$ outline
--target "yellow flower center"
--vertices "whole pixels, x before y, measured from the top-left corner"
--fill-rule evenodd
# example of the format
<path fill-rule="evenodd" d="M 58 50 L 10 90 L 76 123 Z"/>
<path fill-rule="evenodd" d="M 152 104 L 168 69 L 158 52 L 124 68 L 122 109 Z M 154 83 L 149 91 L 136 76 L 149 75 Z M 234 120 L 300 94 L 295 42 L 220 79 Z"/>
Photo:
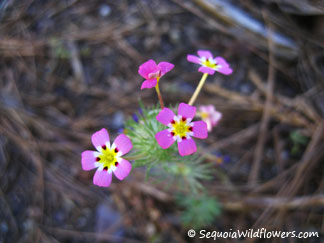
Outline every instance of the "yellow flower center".
<path fill-rule="evenodd" d="M 213 62 L 212 62 L 208 59 L 207 59 L 201 63 L 203 64 L 201 65 L 214 69 L 217 67 L 217 64 Z"/>
<path fill-rule="evenodd" d="M 113 166 L 117 166 L 118 164 L 117 160 L 117 156 L 118 150 L 116 149 L 112 149 L 104 147 L 102 150 L 101 154 L 97 157 L 97 162 L 101 163 L 104 169 L 108 169 Z"/>
<path fill-rule="evenodd" d="M 209 113 L 205 112 L 201 112 L 200 115 L 203 120 L 207 119 L 208 117 L 209 119 Z"/>
<path fill-rule="evenodd" d="M 192 129 L 189 125 L 188 126 L 185 119 L 180 119 L 182 120 L 176 121 L 172 124 L 172 128 L 173 136 L 179 136 L 181 138 L 186 137 L 187 133 L 193 130 Z"/>

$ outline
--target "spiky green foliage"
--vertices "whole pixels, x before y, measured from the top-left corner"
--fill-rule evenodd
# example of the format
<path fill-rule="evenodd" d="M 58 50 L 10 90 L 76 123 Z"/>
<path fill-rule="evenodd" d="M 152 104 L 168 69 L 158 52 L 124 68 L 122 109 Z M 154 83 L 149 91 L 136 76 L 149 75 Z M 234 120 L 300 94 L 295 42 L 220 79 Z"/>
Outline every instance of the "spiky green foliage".
<path fill-rule="evenodd" d="M 161 130 L 165 129 L 165 126 L 157 121 L 156 118 L 160 110 L 156 107 L 152 107 L 152 109 L 145 109 L 143 106 L 141 114 L 137 114 L 138 116 L 138 122 L 133 119 L 128 120 L 125 125 L 126 132 L 132 141 L 134 153 L 132 154 L 136 159 L 133 165 L 134 167 L 145 166 L 149 168 L 158 163 L 168 162 L 173 158 L 177 151 L 175 144 L 167 149 L 161 149 L 157 142 L 155 138 L 155 134 Z"/>
<path fill-rule="evenodd" d="M 167 180 L 170 184 L 175 185 L 185 190 L 190 191 L 193 193 L 204 190 L 204 188 L 200 181 L 212 179 L 212 175 L 214 174 L 214 170 L 211 163 L 203 163 L 203 159 L 197 155 L 193 155 L 188 157 L 190 158 L 176 156 L 179 157 L 174 159 L 170 162 L 163 166 L 163 170 L 155 171 L 153 173 L 156 178 L 160 178 L 163 180 Z"/>
<path fill-rule="evenodd" d="M 179 206 L 183 208 L 183 211 L 181 217 L 182 223 L 187 226 L 192 228 L 199 229 L 203 227 L 211 224 L 221 212 L 221 208 L 219 203 L 215 198 L 211 197 L 206 194 L 191 194 L 186 196 L 180 195 L 177 196 L 176 201 Z"/>
<path fill-rule="evenodd" d="M 131 119 L 126 122 L 125 127 L 125 133 L 131 138 L 133 145 L 133 151 L 128 159 L 135 160 L 132 167 L 146 166 L 148 172 L 153 175 L 155 180 L 165 182 L 167 182 L 169 186 L 176 187 L 182 192 L 191 192 L 186 195 L 178 196 L 176 201 L 184 210 L 181 218 L 184 224 L 190 226 L 198 228 L 210 224 L 220 212 L 220 206 L 216 199 L 208 196 L 203 186 L 202 181 L 211 179 L 215 171 L 211 163 L 204 163 L 203 157 L 198 153 L 188 156 L 183 157 L 179 155 L 176 143 L 167 149 L 162 149 L 158 144 L 155 138 L 156 133 L 167 128 L 157 121 L 156 117 L 160 111 L 159 107 L 154 107 L 147 109 L 142 106 L 141 112 L 136 115 L 136 119 Z"/>
<path fill-rule="evenodd" d="M 169 181 L 172 185 L 176 185 L 181 188 L 190 190 L 194 192 L 203 189 L 203 187 L 200 181 L 203 180 L 208 180 L 212 178 L 213 169 L 211 164 L 203 163 L 203 160 L 199 153 L 189 156 L 180 156 L 175 142 L 169 149 L 162 149 L 158 144 L 155 138 L 156 133 L 167 128 L 155 119 L 161 109 L 154 107 L 147 109 L 142 107 L 141 114 L 137 114 L 138 119 L 131 119 L 127 121 L 125 125 L 126 133 L 131 139 L 133 144 L 133 152 L 131 156 L 135 161 L 133 167 L 146 166 L 149 172 L 154 166 L 154 169 L 150 172 L 155 175 L 155 180 L 160 178 L 164 181 Z"/>

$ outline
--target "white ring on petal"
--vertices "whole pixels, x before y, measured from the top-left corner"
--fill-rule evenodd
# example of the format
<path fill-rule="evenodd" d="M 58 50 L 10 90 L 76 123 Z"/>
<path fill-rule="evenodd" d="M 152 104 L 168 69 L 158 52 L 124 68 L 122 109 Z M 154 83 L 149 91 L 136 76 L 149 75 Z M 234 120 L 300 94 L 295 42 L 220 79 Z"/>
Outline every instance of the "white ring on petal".
<path fill-rule="evenodd" d="M 190 127 L 190 125 L 192 122 L 191 123 L 192 119 L 193 118 L 187 118 L 186 121 L 186 125 L 189 125 Z"/>
<path fill-rule="evenodd" d="M 212 64 L 216 64 L 216 62 L 213 58 L 209 58 L 208 61 Z"/>
<path fill-rule="evenodd" d="M 189 135 L 189 139 L 192 135 L 193 136 L 194 133 L 192 132 L 188 132 L 187 134 L 187 138 Z"/>
<path fill-rule="evenodd" d="M 115 143 L 112 144 L 110 149 L 115 149 L 116 147 Z"/>
<path fill-rule="evenodd" d="M 94 151 L 93 153 L 94 157 L 97 157 L 101 155 L 102 153 Z"/>
<path fill-rule="evenodd" d="M 98 168 L 98 170 L 102 171 L 104 168 L 104 166 L 101 162 L 100 165 Z"/>
<path fill-rule="evenodd" d="M 217 65 L 214 69 L 217 71 L 221 68 L 222 68 L 222 65 Z"/>

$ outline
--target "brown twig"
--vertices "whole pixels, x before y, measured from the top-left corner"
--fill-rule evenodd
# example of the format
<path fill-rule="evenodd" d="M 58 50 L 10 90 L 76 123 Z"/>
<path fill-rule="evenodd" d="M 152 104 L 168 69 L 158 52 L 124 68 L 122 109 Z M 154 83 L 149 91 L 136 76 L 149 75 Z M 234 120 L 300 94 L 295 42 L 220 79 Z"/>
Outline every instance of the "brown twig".
<path fill-rule="evenodd" d="M 251 185 L 257 183 L 258 178 L 261 165 L 266 137 L 267 130 L 271 115 L 270 111 L 272 106 L 273 96 L 274 84 L 275 74 L 275 70 L 272 64 L 275 62 L 273 53 L 274 47 L 274 43 L 272 40 L 272 30 L 270 26 L 267 29 L 268 33 L 269 47 L 269 64 L 267 86 L 266 99 L 262 118 L 260 128 L 259 135 L 257 143 L 253 162 L 249 176 L 248 180 Z"/>
<path fill-rule="evenodd" d="M 246 198 L 241 201 L 235 202 L 225 202 L 223 205 L 225 210 L 234 211 L 241 211 L 254 210 L 258 208 L 264 209 L 263 208 L 271 206 L 272 210 L 299 210 L 316 207 L 320 208 L 324 206 L 324 195 L 320 195 L 297 197 L 292 199 L 288 198 L 280 197 L 264 197 Z"/>
<path fill-rule="evenodd" d="M 224 88 L 223 88 L 216 84 L 210 84 L 206 83 L 205 86 L 205 91 L 214 94 L 216 94 L 226 99 L 231 101 L 235 104 L 250 110 L 261 112 L 264 112 L 264 104 L 259 100 L 253 97 L 241 95 L 240 93 L 234 91 L 230 91 Z M 312 132 L 316 126 L 311 122 L 310 122 L 298 113 L 292 110 L 284 111 L 283 107 L 274 104 L 270 110 L 270 114 L 275 118 L 284 123 L 287 123 L 296 126 L 300 126 Z"/>
<path fill-rule="evenodd" d="M 297 98 L 290 98 L 283 96 L 279 94 L 273 94 L 273 100 L 279 103 L 283 108 L 286 107 L 301 112 L 301 114 L 311 120 L 315 123 L 319 123 L 321 120 L 320 116 L 317 113 L 313 108 L 312 106 L 308 104 L 306 100 L 303 97 L 299 96 L 295 97 Z M 261 77 L 258 75 L 256 71 L 252 69 L 252 70 L 249 71 L 248 75 L 250 79 L 255 85 L 262 93 L 266 94 L 267 90 L 265 86 L 262 81 Z"/>

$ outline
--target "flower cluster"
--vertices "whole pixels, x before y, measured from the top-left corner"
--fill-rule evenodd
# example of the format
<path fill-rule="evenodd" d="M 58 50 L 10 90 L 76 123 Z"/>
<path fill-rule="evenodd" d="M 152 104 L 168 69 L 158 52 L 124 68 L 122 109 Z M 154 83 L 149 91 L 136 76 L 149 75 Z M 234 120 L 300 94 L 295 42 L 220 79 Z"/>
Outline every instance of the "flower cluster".
<path fill-rule="evenodd" d="M 188 55 L 187 60 L 201 65 L 198 71 L 205 73 L 198 86 L 189 103 L 180 103 L 178 107 L 176 116 L 173 110 L 164 106 L 163 99 L 159 87 L 160 78 L 173 69 L 174 65 L 167 62 L 161 62 L 157 64 L 154 60 L 149 60 L 139 66 L 138 73 L 145 79 L 141 85 L 141 89 L 147 89 L 155 87 L 160 104 L 161 109 L 155 118 L 157 122 L 165 126 L 165 129 L 158 130 L 154 133 L 156 142 L 160 147 L 158 149 L 168 149 L 177 141 L 178 152 L 182 156 L 191 155 L 197 151 L 197 147 L 193 138 L 206 139 L 213 126 L 216 126 L 222 116 L 212 105 L 204 106 L 200 106 L 196 113 L 196 108 L 193 104 L 199 93 L 208 75 L 213 75 L 216 71 L 228 75 L 232 73 L 232 70 L 227 63 L 222 57 L 213 58 L 212 54 L 208 51 L 202 50 L 198 50 L 198 56 Z M 123 133 L 119 135 L 111 145 L 108 130 L 103 128 L 92 135 L 92 143 L 97 151 L 85 150 L 81 156 L 81 162 L 83 170 L 88 170 L 97 169 L 92 180 L 94 184 L 103 187 L 108 187 L 111 183 L 113 173 L 119 180 L 123 180 L 131 171 L 132 165 L 129 161 L 122 157 L 130 151 L 133 147 L 131 139 Z M 193 121 L 195 116 L 200 117 L 202 121 Z M 139 122 L 137 115 L 133 120 L 138 124 Z"/>

